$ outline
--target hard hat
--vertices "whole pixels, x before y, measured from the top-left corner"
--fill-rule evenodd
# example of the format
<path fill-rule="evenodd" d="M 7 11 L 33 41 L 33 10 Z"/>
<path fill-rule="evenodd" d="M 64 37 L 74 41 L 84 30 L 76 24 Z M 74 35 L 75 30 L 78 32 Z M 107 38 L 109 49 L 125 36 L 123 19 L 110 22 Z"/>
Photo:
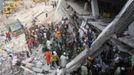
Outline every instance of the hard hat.
<path fill-rule="evenodd" d="M 53 54 L 56 55 L 57 55 L 56 51 L 53 51 Z"/>
<path fill-rule="evenodd" d="M 66 55 L 65 51 L 63 54 Z"/>

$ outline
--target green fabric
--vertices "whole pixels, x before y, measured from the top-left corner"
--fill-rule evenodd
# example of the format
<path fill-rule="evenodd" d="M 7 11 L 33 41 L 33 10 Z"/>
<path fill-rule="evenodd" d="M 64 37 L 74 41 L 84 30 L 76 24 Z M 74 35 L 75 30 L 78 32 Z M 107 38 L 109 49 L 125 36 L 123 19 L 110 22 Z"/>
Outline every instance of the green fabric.
<path fill-rule="evenodd" d="M 62 46 L 65 42 L 65 38 L 63 37 L 62 37 L 61 42 Z"/>
<path fill-rule="evenodd" d="M 65 32 L 64 26 L 62 24 L 61 29 L 62 34 L 66 33 Z"/>
<path fill-rule="evenodd" d="M 31 34 L 27 34 L 26 36 L 26 40 L 27 39 L 31 37 L 35 37 Z"/>
<path fill-rule="evenodd" d="M 45 38 L 43 38 L 43 43 L 46 44 L 47 39 Z"/>
<path fill-rule="evenodd" d="M 52 61 L 58 61 L 59 59 L 59 57 L 54 55 L 52 55 Z"/>
<path fill-rule="evenodd" d="M 54 41 L 53 44 L 54 47 L 59 47 L 59 42 L 58 41 Z"/>
<path fill-rule="evenodd" d="M 81 66 L 81 75 L 88 75 L 88 71 L 87 67 L 83 66 Z"/>
<path fill-rule="evenodd" d="M 44 53 L 47 48 L 47 46 L 44 46 L 42 49 L 42 53 L 43 51 Z"/>
<path fill-rule="evenodd" d="M 133 66 L 134 64 L 134 55 L 132 55 L 132 60 L 131 58 L 132 64 Z"/>
<path fill-rule="evenodd" d="M 51 49 L 51 51 L 54 51 L 55 50 L 53 46 Z"/>
<path fill-rule="evenodd" d="M 118 67 L 115 72 L 114 75 L 119 75 L 120 73 L 120 68 Z"/>

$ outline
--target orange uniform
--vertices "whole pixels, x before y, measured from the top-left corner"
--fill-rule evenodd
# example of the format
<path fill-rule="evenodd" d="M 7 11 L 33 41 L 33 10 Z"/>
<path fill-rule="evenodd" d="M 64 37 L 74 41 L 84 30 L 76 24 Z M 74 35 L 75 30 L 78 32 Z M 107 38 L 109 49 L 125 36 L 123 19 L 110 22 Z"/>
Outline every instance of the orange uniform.
<path fill-rule="evenodd" d="M 47 65 L 51 64 L 50 63 L 51 57 L 51 55 L 50 51 L 46 51 L 45 53 L 44 51 L 44 55 Z"/>
<path fill-rule="evenodd" d="M 61 38 L 61 34 L 60 31 L 56 31 L 54 34 L 56 39 L 60 39 Z"/>

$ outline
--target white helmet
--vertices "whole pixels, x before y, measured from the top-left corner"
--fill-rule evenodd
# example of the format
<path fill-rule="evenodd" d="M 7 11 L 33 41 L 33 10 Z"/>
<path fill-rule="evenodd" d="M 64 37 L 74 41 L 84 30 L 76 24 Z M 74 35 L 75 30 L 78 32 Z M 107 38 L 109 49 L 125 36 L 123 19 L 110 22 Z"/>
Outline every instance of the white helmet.
<path fill-rule="evenodd" d="M 63 54 L 64 55 L 66 55 L 65 51 Z"/>
<path fill-rule="evenodd" d="M 53 51 L 53 54 L 56 55 L 57 55 L 56 51 Z"/>

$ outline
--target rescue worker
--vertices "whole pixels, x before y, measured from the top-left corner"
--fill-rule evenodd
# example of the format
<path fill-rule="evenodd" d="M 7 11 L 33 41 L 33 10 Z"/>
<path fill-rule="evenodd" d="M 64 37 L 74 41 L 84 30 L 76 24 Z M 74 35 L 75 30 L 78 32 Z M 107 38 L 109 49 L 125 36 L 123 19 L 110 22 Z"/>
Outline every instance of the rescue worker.
<path fill-rule="evenodd" d="M 9 42 L 11 39 L 11 33 L 10 32 L 6 32 L 6 37 Z"/>
<path fill-rule="evenodd" d="M 27 42 L 31 55 L 32 53 L 32 51 L 34 39 L 31 37 L 28 39 L 27 38 Z"/>
<path fill-rule="evenodd" d="M 56 30 L 58 31 L 55 31 L 54 35 L 56 40 L 57 38 L 58 40 L 61 38 L 61 34 L 60 31 Z"/>
<path fill-rule="evenodd" d="M 85 64 L 81 66 L 81 75 L 88 75 L 88 70 L 86 66 L 86 64 Z"/>
<path fill-rule="evenodd" d="M 92 43 L 94 38 L 93 34 L 93 30 L 92 32 L 91 28 L 88 28 L 87 31 L 88 43 L 89 48 L 90 47 Z"/>
<path fill-rule="evenodd" d="M 60 60 L 61 62 L 61 67 L 64 68 L 65 68 L 66 64 L 67 64 L 68 56 L 67 57 L 65 51 L 62 56 L 61 54 Z"/>
<path fill-rule="evenodd" d="M 59 58 L 56 52 L 57 51 L 53 51 L 52 56 L 52 67 L 56 68 L 54 67 L 59 66 Z"/>
<path fill-rule="evenodd" d="M 50 65 L 51 55 L 50 51 L 47 49 L 46 50 L 44 53 L 44 57 L 47 65 Z"/>

